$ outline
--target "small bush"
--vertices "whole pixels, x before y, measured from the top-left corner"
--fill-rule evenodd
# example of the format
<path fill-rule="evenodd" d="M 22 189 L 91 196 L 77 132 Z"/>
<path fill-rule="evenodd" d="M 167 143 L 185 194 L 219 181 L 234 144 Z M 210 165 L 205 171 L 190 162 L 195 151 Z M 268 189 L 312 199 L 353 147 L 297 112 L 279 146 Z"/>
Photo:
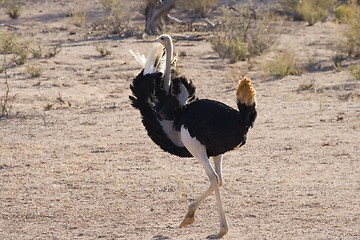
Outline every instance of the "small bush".
<path fill-rule="evenodd" d="M 105 23 L 111 26 L 112 30 L 112 33 L 116 34 L 120 34 L 124 32 L 125 32 L 125 25 L 128 24 L 127 18 L 129 13 L 127 7 L 126 3 L 122 0 L 101 0 L 101 2 L 105 11 L 107 16 L 105 19 Z"/>
<path fill-rule="evenodd" d="M 245 61 L 247 57 L 248 49 L 248 44 L 238 39 L 227 39 L 225 35 L 219 35 L 219 34 L 210 40 L 212 47 L 221 57 L 230 59 L 230 63 L 234 63 L 240 60 Z"/>
<path fill-rule="evenodd" d="M 36 78 L 41 76 L 42 74 L 42 70 L 39 66 L 33 65 L 29 65 L 25 67 L 27 68 L 26 69 L 29 74 L 32 78 Z"/>
<path fill-rule="evenodd" d="M 84 10 L 85 11 L 72 12 L 71 16 L 73 24 L 78 27 L 82 27 L 84 24 L 88 16 L 88 12 Z"/>
<path fill-rule="evenodd" d="M 278 76 L 282 78 L 288 75 L 299 75 L 302 73 L 302 69 L 300 67 L 296 66 L 296 60 L 295 55 L 293 51 L 288 51 L 283 53 L 279 53 L 275 55 L 273 60 L 270 60 L 265 63 L 264 67 L 264 71 L 269 74 L 272 74 Z"/>
<path fill-rule="evenodd" d="M 22 65 L 26 63 L 28 55 L 28 42 L 22 43 L 15 37 L 15 35 L 4 34 L 0 34 L 0 53 L 5 54 L 12 54 L 12 58 L 11 61 L 16 65 Z"/>
<path fill-rule="evenodd" d="M 342 23 L 346 23 L 347 20 L 352 18 L 353 16 L 354 18 L 354 10 L 351 6 L 345 5 L 340 5 L 334 9 L 334 14 L 337 20 Z"/>
<path fill-rule="evenodd" d="M 331 8 L 333 4 L 333 0 L 303 0 L 299 2 L 297 6 L 297 12 L 303 16 L 305 21 L 310 25 L 312 25 L 319 21 L 323 21 L 328 15 L 328 12 Z"/>
<path fill-rule="evenodd" d="M 348 69 L 351 74 L 352 75 L 358 80 L 360 80 L 360 65 L 353 65 L 348 68 Z"/>
<path fill-rule="evenodd" d="M 269 19 L 258 17 L 258 19 L 254 19 L 254 12 L 250 6 L 243 6 L 235 12 L 231 9 L 223 8 L 225 18 L 224 23 L 217 27 L 213 35 L 209 40 L 214 51 L 218 53 L 220 57 L 229 58 L 231 63 L 241 60 L 245 60 L 261 54 L 271 46 L 275 40 L 275 36 L 270 33 L 272 30 Z"/>
<path fill-rule="evenodd" d="M 329 11 L 332 7 L 335 0 L 277 0 L 277 1 L 281 6 L 284 9 L 300 15 L 303 17 L 306 22 L 310 25 L 312 25 L 319 21 L 323 21 L 328 15 Z"/>
<path fill-rule="evenodd" d="M 12 19 L 17 19 L 20 15 L 21 13 L 22 3 L 21 1 L 11 0 L 4 0 L 3 2 L 5 6 L 5 11 L 8 16 Z"/>
<path fill-rule="evenodd" d="M 351 10 L 352 8 L 354 15 L 353 13 L 352 17 L 347 17 L 345 22 L 348 24 L 348 28 L 346 34 L 345 32 L 346 39 L 347 37 L 346 44 L 346 51 L 347 49 L 349 55 L 354 55 L 352 56 L 359 57 L 360 55 L 360 6 L 357 5 L 354 1 L 351 5 Z"/>
<path fill-rule="evenodd" d="M 192 12 L 194 13 L 196 17 L 200 17 L 203 18 L 207 16 L 211 9 L 215 8 L 218 4 L 219 0 L 183 0 L 182 3 L 183 3 L 183 7 L 185 10 L 186 11 Z"/>
<path fill-rule="evenodd" d="M 12 54 L 19 50 L 19 44 L 16 39 L 15 35 L 5 34 L 0 34 L 0 53 L 3 54 Z"/>

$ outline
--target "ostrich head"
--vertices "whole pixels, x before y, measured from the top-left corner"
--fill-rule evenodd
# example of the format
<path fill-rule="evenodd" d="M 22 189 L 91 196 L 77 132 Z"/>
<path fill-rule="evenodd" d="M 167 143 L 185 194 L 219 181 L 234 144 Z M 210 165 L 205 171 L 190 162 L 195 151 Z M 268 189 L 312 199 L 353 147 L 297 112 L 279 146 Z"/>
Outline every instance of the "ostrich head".
<path fill-rule="evenodd" d="M 153 41 L 156 42 L 161 43 L 165 48 L 167 51 L 172 50 L 172 39 L 170 35 L 168 34 L 163 34 L 161 35 Z"/>

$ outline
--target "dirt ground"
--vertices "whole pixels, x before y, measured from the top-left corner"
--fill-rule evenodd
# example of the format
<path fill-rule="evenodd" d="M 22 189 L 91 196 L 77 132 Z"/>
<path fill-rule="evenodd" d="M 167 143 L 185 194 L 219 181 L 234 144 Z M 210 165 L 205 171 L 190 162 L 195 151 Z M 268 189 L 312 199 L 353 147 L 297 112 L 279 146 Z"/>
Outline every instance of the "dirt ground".
<path fill-rule="evenodd" d="M 138 37 L 108 37 L 91 29 L 91 23 L 101 19 L 102 11 L 100 1 L 27 1 L 19 19 L 11 20 L 3 13 L 0 17 L 0 23 L 16 26 L 17 30 L 0 25 L 0 33 L 16 33 L 33 44 L 49 47 L 60 42 L 62 51 L 53 58 L 29 59 L 27 64 L 38 64 L 44 71 L 40 78 L 31 78 L 23 66 L 8 69 L 12 110 L 9 118 L 0 119 L 0 239 L 202 239 L 218 231 L 219 225 L 214 195 L 208 198 L 197 211 L 195 223 L 187 228 L 178 228 L 187 210 L 188 205 L 208 187 L 208 179 L 201 165 L 194 158 L 182 159 L 165 153 L 149 139 L 141 123 L 140 114 L 129 105 L 131 79 L 142 70 L 128 52 L 129 48 L 145 55 L 151 44 Z M 225 154 L 223 167 L 224 183 L 221 189 L 222 198 L 230 229 L 224 239 L 360 239 L 360 83 L 345 70 L 347 66 L 360 60 L 348 59 L 343 62 L 343 71 L 337 72 L 332 66 L 331 58 L 336 54 L 336 44 L 341 40 L 344 26 L 331 22 L 318 23 L 310 27 L 303 22 L 285 22 L 274 48 L 294 48 L 299 61 L 306 62 L 311 58 L 317 61 L 316 70 L 304 73 L 300 76 L 288 76 L 281 79 L 264 75 L 257 63 L 270 57 L 273 51 L 255 60 L 255 69 L 245 74 L 252 79 L 257 92 L 258 117 L 248 136 L 247 144 L 239 149 Z M 173 33 L 176 50 L 182 53 L 179 65 L 182 74 L 195 82 L 198 97 L 216 99 L 234 107 L 236 80 L 231 77 L 235 69 L 245 73 L 246 64 L 242 62 L 231 65 L 217 55 L 206 40 L 194 41 L 209 33 Z M 84 28 L 76 27 L 66 15 L 73 8 L 89 9 L 89 19 Z M 96 44 L 103 44 L 112 54 L 101 58 L 95 48 Z M 0 77 L 1 86 L 0 95 L 4 95 L 4 73 Z M 45 106 L 54 105 L 46 112 Z"/>

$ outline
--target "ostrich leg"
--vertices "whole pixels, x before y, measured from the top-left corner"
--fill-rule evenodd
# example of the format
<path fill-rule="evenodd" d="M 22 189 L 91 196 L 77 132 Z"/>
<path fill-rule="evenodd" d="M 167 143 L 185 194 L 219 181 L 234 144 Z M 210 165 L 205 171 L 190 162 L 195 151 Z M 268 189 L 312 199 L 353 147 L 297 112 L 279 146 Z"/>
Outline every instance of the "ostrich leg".
<path fill-rule="evenodd" d="M 194 214 L 197 207 L 215 190 L 216 202 L 217 206 L 220 220 L 220 230 L 218 234 L 208 236 L 209 239 L 215 239 L 223 237 L 228 231 L 228 227 L 227 222 L 223 208 L 219 188 L 219 178 L 217 174 L 211 165 L 209 160 L 207 154 L 205 146 L 200 143 L 196 138 L 191 137 L 189 132 L 183 125 L 181 128 L 181 138 L 184 145 L 193 156 L 200 161 L 204 168 L 209 178 L 210 182 L 210 187 L 192 204 L 189 207 L 188 213 L 186 214 L 185 219 L 180 225 L 180 227 L 190 225 L 194 220 Z M 221 163 L 221 159 L 217 161 L 219 168 L 219 163 Z"/>

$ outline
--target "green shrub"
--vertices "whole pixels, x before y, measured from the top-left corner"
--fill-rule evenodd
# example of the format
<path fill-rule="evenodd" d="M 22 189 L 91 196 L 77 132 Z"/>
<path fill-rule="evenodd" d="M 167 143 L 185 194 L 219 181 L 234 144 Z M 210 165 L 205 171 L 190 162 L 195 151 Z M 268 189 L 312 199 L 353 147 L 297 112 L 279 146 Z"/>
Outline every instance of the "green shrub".
<path fill-rule="evenodd" d="M 336 18 L 339 22 L 346 23 L 348 19 L 349 19 L 353 18 L 355 13 L 354 14 L 354 10 L 351 6 L 345 5 L 340 5 L 334 9 L 334 14 Z"/>

